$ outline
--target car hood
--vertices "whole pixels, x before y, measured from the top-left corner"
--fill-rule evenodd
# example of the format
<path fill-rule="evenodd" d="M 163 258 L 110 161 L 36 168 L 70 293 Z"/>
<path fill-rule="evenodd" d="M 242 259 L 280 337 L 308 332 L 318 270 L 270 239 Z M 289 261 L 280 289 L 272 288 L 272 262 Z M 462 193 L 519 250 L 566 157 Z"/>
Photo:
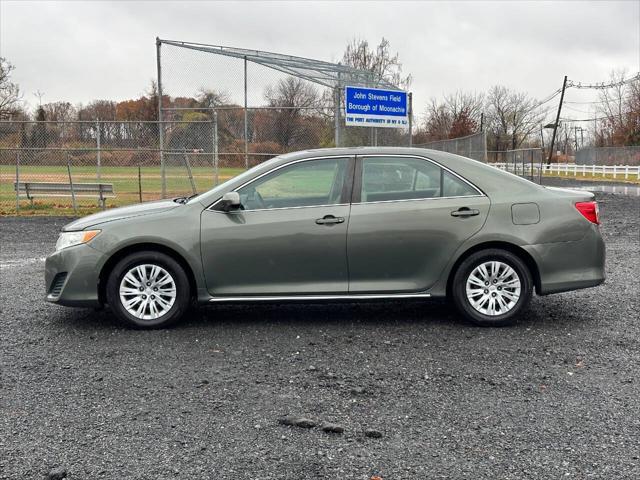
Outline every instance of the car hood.
<path fill-rule="evenodd" d="M 177 208 L 182 205 L 170 200 L 161 200 L 112 209 L 80 218 L 64 226 L 62 231 L 78 231 L 107 222 L 144 215 L 153 214 Z"/>

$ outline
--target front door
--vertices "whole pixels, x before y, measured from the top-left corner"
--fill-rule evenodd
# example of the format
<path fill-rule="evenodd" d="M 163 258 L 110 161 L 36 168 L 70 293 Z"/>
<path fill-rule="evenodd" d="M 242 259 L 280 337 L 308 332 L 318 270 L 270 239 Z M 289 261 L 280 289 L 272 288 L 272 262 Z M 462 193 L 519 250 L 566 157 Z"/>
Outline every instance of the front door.
<path fill-rule="evenodd" d="M 248 295 L 343 294 L 348 291 L 348 276 L 346 252 L 346 237 L 350 207 L 348 202 L 353 158 L 323 158 L 300 161 L 286 165 L 256 179 L 238 189 L 244 210 L 225 212 L 212 209 L 203 211 L 201 218 L 201 253 L 208 291 L 214 296 Z"/>
<path fill-rule="evenodd" d="M 350 278 L 349 293 L 418 292 L 427 290 L 438 280 L 446 265 L 459 246 L 481 228 L 487 216 L 490 203 L 487 197 L 466 181 L 425 158 L 405 156 L 371 156 L 358 158 L 354 188 L 354 201 L 351 211 L 348 233 L 348 254 Z"/>

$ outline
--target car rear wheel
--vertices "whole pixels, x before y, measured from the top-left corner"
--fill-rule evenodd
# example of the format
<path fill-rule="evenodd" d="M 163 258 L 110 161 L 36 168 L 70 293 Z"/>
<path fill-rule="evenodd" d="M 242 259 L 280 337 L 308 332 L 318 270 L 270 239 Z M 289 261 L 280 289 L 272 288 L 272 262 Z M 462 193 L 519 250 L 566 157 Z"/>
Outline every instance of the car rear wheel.
<path fill-rule="evenodd" d="M 462 262 L 457 270 L 453 279 L 452 292 L 453 301 L 460 312 L 470 321 L 481 326 L 506 326 L 516 323 L 521 312 L 528 304 L 532 296 L 533 284 L 531 275 L 525 263 L 516 255 L 508 251 L 497 249 L 487 249 L 472 254 Z"/>
<path fill-rule="evenodd" d="M 160 252 L 148 251 L 144 251 L 131 254 L 119 261 L 110 273 L 106 287 L 107 302 L 116 316 L 125 323 L 140 328 L 155 328 L 167 326 L 177 321 L 184 315 L 190 304 L 190 294 L 189 283 L 186 273 L 179 263 L 169 256 Z"/>

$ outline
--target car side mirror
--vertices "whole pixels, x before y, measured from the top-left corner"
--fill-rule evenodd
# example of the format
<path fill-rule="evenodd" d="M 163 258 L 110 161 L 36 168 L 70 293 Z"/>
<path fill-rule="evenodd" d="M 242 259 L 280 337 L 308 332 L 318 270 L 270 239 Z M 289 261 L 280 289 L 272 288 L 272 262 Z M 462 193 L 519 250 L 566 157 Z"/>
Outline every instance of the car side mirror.
<path fill-rule="evenodd" d="M 239 193 L 232 191 L 233 192 L 228 192 L 223 195 L 221 201 L 222 210 L 226 212 L 242 208 L 240 197 Z"/>

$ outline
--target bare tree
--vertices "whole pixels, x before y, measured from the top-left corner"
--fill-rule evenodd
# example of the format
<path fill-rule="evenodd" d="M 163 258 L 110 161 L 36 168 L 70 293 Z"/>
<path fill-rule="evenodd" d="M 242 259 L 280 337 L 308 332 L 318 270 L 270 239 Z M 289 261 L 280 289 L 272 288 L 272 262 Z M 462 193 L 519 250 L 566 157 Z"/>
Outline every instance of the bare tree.
<path fill-rule="evenodd" d="M 480 120 L 483 109 L 484 95 L 480 93 L 475 93 L 458 91 L 452 94 L 446 95 L 442 101 L 432 98 L 426 108 L 425 121 L 422 127 L 425 141 L 434 141 L 452 138 L 457 138 L 473 134 L 479 130 Z"/>
<path fill-rule="evenodd" d="M 7 61 L 4 57 L 0 57 L 0 119 L 5 119 L 16 113 L 20 108 L 21 97 L 19 89 L 19 86 L 11 81 L 11 73 L 15 68 L 12 64 Z"/>
<path fill-rule="evenodd" d="M 229 95 L 225 92 L 220 92 L 213 90 L 205 88 L 201 88 L 198 92 L 196 96 L 199 105 L 204 109 L 210 109 L 224 105 L 226 105 L 230 103 Z"/>
<path fill-rule="evenodd" d="M 308 121 L 316 109 L 320 108 L 320 97 L 315 87 L 303 79 L 292 77 L 280 80 L 275 86 L 268 87 L 265 92 L 265 97 L 268 106 L 272 109 L 269 115 L 271 122 L 261 122 L 263 130 L 261 136 L 275 141 L 284 147 L 290 147 L 294 145 L 306 144 L 309 136 L 313 135 Z"/>
<path fill-rule="evenodd" d="M 422 127 L 425 137 L 425 141 L 435 141 L 449 138 L 449 134 L 453 121 L 452 114 L 445 104 L 439 102 L 434 98 L 432 98 L 426 108 L 424 124 Z"/>
<path fill-rule="evenodd" d="M 60 121 L 64 122 L 71 121 L 75 119 L 77 114 L 76 110 L 71 103 L 62 101 L 48 103 L 41 105 L 46 115 L 47 120 L 52 121 Z"/>
<path fill-rule="evenodd" d="M 524 92 L 517 92 L 502 86 L 494 86 L 489 90 L 485 107 L 487 112 L 487 122 L 489 134 L 488 142 L 492 144 L 493 149 L 498 150 L 517 149 L 532 134 L 538 130 L 543 119 L 543 114 L 539 107 L 539 102 Z"/>
<path fill-rule="evenodd" d="M 411 75 L 404 75 L 402 71 L 402 63 L 400 62 L 398 53 L 392 54 L 390 50 L 390 42 L 383 37 L 377 47 L 371 48 L 367 40 L 357 39 L 353 39 L 347 46 L 342 59 L 342 63 L 349 66 L 370 72 L 377 78 L 381 78 L 403 89 L 407 89 L 410 85 L 412 80 Z"/>
<path fill-rule="evenodd" d="M 640 145 L 640 80 L 636 78 L 630 82 L 625 83 L 621 82 L 626 76 L 625 70 L 611 72 L 610 77 L 612 87 L 599 90 L 598 114 L 600 119 L 596 122 L 596 145 L 603 146 Z"/>

